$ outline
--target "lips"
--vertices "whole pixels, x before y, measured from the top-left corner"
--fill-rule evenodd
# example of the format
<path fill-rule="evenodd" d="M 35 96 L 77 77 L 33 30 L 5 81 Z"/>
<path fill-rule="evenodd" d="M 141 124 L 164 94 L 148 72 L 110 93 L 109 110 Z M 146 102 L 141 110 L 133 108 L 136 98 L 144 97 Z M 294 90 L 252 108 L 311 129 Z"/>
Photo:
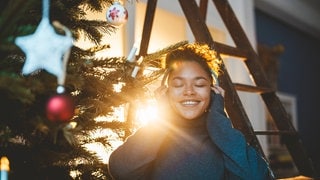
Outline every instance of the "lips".
<path fill-rule="evenodd" d="M 199 104 L 201 102 L 197 100 L 184 100 L 186 101 L 181 101 L 181 104 L 184 106 L 194 106 Z"/>

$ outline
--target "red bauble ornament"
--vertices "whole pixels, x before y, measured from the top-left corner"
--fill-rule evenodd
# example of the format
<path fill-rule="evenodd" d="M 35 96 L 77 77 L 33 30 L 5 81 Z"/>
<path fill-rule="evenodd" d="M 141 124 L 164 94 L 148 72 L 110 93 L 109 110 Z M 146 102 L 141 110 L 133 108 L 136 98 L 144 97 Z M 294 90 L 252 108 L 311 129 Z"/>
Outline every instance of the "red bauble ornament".
<path fill-rule="evenodd" d="M 71 97 L 63 94 L 57 94 L 59 95 L 52 96 L 47 103 L 46 110 L 46 114 L 48 119 L 52 121 L 60 121 L 58 122 L 68 121 L 72 118 L 74 114 L 75 106 L 73 101 Z"/>
<path fill-rule="evenodd" d="M 106 13 L 106 18 L 108 23 L 113 24 L 111 25 L 119 26 L 125 23 L 128 19 L 128 12 L 124 6 L 119 2 L 114 2 L 108 9 Z"/>

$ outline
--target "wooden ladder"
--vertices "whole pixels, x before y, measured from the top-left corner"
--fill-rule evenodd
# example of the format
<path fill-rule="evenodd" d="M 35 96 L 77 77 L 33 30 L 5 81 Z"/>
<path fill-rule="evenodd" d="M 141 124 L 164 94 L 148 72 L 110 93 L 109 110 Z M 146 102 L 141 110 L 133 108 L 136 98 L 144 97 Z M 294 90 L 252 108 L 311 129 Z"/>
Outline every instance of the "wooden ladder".
<path fill-rule="evenodd" d="M 300 174 L 304 176 L 313 177 L 316 175 L 311 161 L 307 155 L 303 146 L 301 140 L 280 100 L 276 95 L 276 91 L 272 88 L 267 79 L 264 70 L 260 64 L 259 57 L 251 45 L 235 14 L 227 0 L 212 0 L 218 11 L 236 46 L 237 47 L 233 47 L 214 41 L 205 22 L 208 0 L 200 0 L 199 7 L 194 0 L 179 0 L 180 5 L 188 22 L 196 41 L 209 44 L 212 49 L 217 51 L 219 55 L 222 54 L 239 57 L 242 57 L 256 85 L 255 86 L 233 83 L 225 67 L 222 67 L 223 73 L 219 78 L 220 84 L 225 90 L 225 104 L 227 113 L 232 121 L 234 127 L 241 131 L 245 136 L 248 143 L 255 147 L 264 156 L 263 151 L 257 138 L 257 135 L 278 135 L 282 137 L 282 140 L 289 152 Z M 278 130 L 276 131 L 255 131 L 252 126 L 239 97 L 236 91 L 244 91 L 252 93 L 258 93 L 262 98 Z M 146 55 L 148 48 L 155 12 L 157 4 L 157 0 L 148 0 L 141 41 L 139 56 Z"/>

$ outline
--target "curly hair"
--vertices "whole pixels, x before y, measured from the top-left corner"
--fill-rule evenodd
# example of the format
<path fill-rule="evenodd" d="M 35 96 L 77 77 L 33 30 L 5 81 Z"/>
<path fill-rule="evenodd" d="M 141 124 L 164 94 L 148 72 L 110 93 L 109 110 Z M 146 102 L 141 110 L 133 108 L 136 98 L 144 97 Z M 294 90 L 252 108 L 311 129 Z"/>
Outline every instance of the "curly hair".
<path fill-rule="evenodd" d="M 193 43 L 188 43 L 170 52 L 166 55 L 165 62 L 165 68 L 168 69 L 172 69 L 175 63 L 179 61 L 181 62 L 186 61 L 192 61 L 197 63 L 207 72 L 209 76 L 213 75 L 216 80 L 217 76 L 221 73 L 221 61 L 217 56 L 217 52 L 211 49 L 210 48 L 207 44 Z"/>

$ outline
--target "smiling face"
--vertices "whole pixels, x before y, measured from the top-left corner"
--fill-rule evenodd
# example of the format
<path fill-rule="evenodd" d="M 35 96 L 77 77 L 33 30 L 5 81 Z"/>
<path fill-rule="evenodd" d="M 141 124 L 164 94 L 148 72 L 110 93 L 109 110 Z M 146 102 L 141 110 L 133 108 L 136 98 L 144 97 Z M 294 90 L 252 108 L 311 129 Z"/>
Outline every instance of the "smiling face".
<path fill-rule="evenodd" d="M 176 61 L 173 69 L 168 78 L 168 95 L 169 103 L 175 113 L 176 113 L 183 118 L 188 120 L 192 120 L 196 119 L 202 115 L 208 107 L 210 102 L 211 81 L 210 77 L 206 71 L 196 62 L 192 61 Z"/>

